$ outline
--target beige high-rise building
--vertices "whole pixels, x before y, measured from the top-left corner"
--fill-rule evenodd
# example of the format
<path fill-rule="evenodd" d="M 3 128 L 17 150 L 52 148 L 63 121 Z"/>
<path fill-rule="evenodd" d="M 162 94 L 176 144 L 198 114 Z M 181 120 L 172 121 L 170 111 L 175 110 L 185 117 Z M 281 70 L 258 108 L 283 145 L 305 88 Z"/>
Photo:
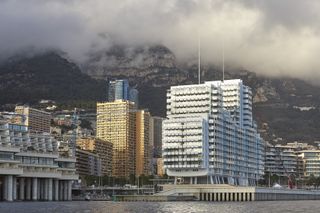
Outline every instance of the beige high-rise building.
<path fill-rule="evenodd" d="M 163 158 L 157 158 L 157 175 L 161 177 L 165 174 L 165 172 Z"/>
<path fill-rule="evenodd" d="M 144 110 L 140 110 L 136 112 L 136 165 L 136 175 L 139 176 L 143 174 L 147 175 L 151 174 L 151 149 L 152 147 L 150 143 L 150 137 L 149 139 L 150 131 L 150 113 Z"/>
<path fill-rule="evenodd" d="M 77 139 L 77 147 L 78 147 L 82 150 L 90 151 L 93 153 L 97 154 L 101 160 L 101 175 L 104 176 L 112 176 L 112 158 L 113 152 L 112 154 L 113 145 L 112 143 L 104 140 L 99 139 L 92 137 L 83 137 L 85 138 L 81 138 Z"/>
<path fill-rule="evenodd" d="M 15 112 L 23 116 L 22 120 L 22 124 L 27 126 L 30 131 L 35 132 L 45 132 L 50 133 L 50 129 L 51 115 L 50 113 L 40 110 L 32 108 L 28 106 L 16 106 L 15 108 Z"/>
<path fill-rule="evenodd" d="M 103 140 L 110 141 L 113 145 L 113 151 L 112 176 L 117 177 L 128 177 L 135 174 L 135 154 L 136 132 L 136 111 L 134 103 L 127 101 L 121 100 L 117 100 L 112 102 L 97 103 L 97 137 Z"/>

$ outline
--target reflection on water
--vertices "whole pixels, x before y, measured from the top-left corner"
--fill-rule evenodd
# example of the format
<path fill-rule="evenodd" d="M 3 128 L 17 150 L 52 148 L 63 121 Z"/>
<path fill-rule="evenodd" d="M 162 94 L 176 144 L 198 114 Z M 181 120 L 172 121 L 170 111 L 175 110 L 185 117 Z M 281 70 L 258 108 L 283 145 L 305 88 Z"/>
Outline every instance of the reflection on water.
<path fill-rule="evenodd" d="M 243 213 L 252 212 L 267 213 L 271 212 L 274 213 L 279 212 L 283 213 L 288 212 L 298 212 L 309 213 L 320 212 L 320 201 L 286 201 L 246 202 L 221 202 L 217 203 L 211 202 L 122 202 L 100 201 L 94 201 L 86 202 L 75 201 L 73 202 L 20 202 L 6 203 L 4 202 L 0 203 L 0 213 L 24 213 L 28 212 L 47 213 L 55 212 L 59 213 L 80 212 L 87 213 L 91 212 L 98 213 L 102 212 L 115 213 L 131 212 L 133 213 L 164 212 L 185 213 L 194 212 L 233 213 Z"/>

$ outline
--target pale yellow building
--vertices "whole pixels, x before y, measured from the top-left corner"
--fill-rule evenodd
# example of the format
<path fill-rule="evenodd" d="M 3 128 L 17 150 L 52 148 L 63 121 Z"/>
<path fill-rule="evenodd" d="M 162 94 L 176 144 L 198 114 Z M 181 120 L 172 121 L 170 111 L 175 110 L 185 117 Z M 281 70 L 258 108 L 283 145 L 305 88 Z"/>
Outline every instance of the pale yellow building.
<path fill-rule="evenodd" d="M 150 134 L 150 122 L 151 116 L 150 118 L 150 113 L 144 110 L 140 110 L 136 112 L 136 165 L 136 176 L 139 176 L 143 174 L 148 175 L 152 174 L 151 173 L 151 151 Z"/>
<path fill-rule="evenodd" d="M 88 138 L 77 138 L 77 148 L 80 148 L 82 150 L 86 150 L 93 151 L 95 147 L 94 139 Z"/>
<path fill-rule="evenodd" d="M 300 177 L 310 177 L 308 176 L 313 175 L 316 177 L 320 177 L 320 150 L 302 150 L 297 152 L 298 156 L 298 169 L 300 173 L 299 174 Z"/>
<path fill-rule="evenodd" d="M 21 122 L 28 127 L 29 131 L 38 132 L 45 132 L 50 133 L 51 114 L 47 112 L 29 107 L 30 106 L 16 106 L 15 108 L 15 112 L 20 115 L 22 116 Z"/>
<path fill-rule="evenodd" d="M 157 158 L 157 175 L 161 177 L 165 174 L 165 172 L 163 158 Z"/>
<path fill-rule="evenodd" d="M 97 103 L 97 137 L 103 140 L 110 141 L 113 145 L 113 157 L 112 176 L 117 177 L 128 177 L 135 174 L 135 154 L 136 132 L 136 111 L 134 103 L 127 101 L 117 100 L 113 102 L 109 102 Z"/>
<path fill-rule="evenodd" d="M 113 144 L 110 142 L 92 137 L 85 137 L 77 139 L 77 147 L 78 147 L 82 150 L 90 151 L 93 153 L 97 154 L 101 160 L 101 175 L 104 176 L 112 176 L 112 157 L 113 153 L 112 152 L 113 148 Z"/>

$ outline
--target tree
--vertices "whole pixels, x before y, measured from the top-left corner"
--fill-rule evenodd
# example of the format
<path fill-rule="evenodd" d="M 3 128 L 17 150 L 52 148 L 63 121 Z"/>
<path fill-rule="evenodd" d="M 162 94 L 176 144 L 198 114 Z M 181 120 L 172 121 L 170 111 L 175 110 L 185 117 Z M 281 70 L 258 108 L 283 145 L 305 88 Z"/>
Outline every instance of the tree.
<path fill-rule="evenodd" d="M 91 122 L 85 119 L 80 119 L 81 123 L 80 122 L 80 127 L 83 128 L 92 130 Z"/>
<path fill-rule="evenodd" d="M 315 177 L 312 173 L 308 178 L 306 184 L 309 186 L 315 186 L 317 181 L 317 177 L 316 179 Z"/>
<path fill-rule="evenodd" d="M 320 176 L 318 177 L 316 177 L 315 180 L 315 186 L 317 189 L 320 185 Z"/>

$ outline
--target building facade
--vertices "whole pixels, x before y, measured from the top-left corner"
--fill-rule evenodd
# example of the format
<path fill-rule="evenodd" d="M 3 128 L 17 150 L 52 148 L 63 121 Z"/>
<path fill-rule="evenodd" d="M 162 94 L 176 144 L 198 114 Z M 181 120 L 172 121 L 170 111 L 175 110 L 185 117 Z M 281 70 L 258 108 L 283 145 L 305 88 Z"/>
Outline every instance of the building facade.
<path fill-rule="evenodd" d="M 18 114 L 22 115 L 23 119 L 22 123 L 28 127 L 29 131 L 41 132 L 45 132 L 50 133 L 51 114 L 47 112 L 29 107 L 30 106 L 16 106 L 15 111 Z"/>
<path fill-rule="evenodd" d="M 75 165 L 76 159 L 71 156 L 60 156 L 58 152 L 57 141 L 47 133 L 32 132 L 28 131 L 28 127 L 24 125 L 12 124 L 5 121 L 0 121 L 0 177 L 1 181 L 0 190 L 0 196 L 1 200 L 11 201 L 16 200 L 45 200 L 49 201 L 54 200 L 71 200 L 72 181 L 77 180 L 78 176 L 76 173 Z"/>
<path fill-rule="evenodd" d="M 92 137 L 84 137 L 77 139 L 77 147 L 78 147 L 82 150 L 84 150 L 89 151 L 98 155 L 101 160 L 101 175 L 104 176 L 112 176 L 112 162 L 113 148 L 113 144 L 110 142 L 96 138 Z"/>
<path fill-rule="evenodd" d="M 310 177 L 310 175 L 312 175 L 316 177 L 320 177 L 320 150 L 302 150 L 297 152 L 298 158 L 298 165 L 300 165 L 300 173 L 298 175 L 301 177 L 305 177 L 303 178 Z"/>
<path fill-rule="evenodd" d="M 130 87 L 127 79 L 118 79 L 120 80 L 116 80 L 108 81 L 108 95 L 107 100 L 108 102 L 112 102 L 116 100 L 125 100 L 129 101 L 134 102 L 136 107 L 138 108 L 138 104 L 139 94 L 138 90 Z"/>
<path fill-rule="evenodd" d="M 153 158 L 161 158 L 162 156 L 162 123 L 164 119 L 165 118 L 160 117 L 152 116 L 151 121 L 151 137 L 153 148 Z"/>
<path fill-rule="evenodd" d="M 288 143 L 284 145 L 279 144 L 273 145 L 267 144 L 266 148 L 265 161 L 265 171 L 268 173 L 274 174 L 281 177 L 283 176 L 287 177 L 292 176 L 298 179 L 303 179 L 307 178 L 311 175 L 318 177 L 320 176 L 320 150 L 313 146 L 305 143 L 292 142 L 294 143 Z"/>
<path fill-rule="evenodd" d="M 204 183 L 216 184 L 223 183 L 238 185 L 255 185 L 264 173 L 264 143 L 260 136 L 257 132 L 257 128 L 252 118 L 252 98 L 251 89 L 243 84 L 241 80 L 237 79 L 235 80 L 205 82 L 204 84 L 193 85 L 175 86 L 171 87 L 167 94 L 167 119 L 163 122 L 162 147 L 162 153 L 164 164 L 166 171 L 169 176 L 174 176 L 176 180 L 181 177 L 185 183 L 195 184 Z"/>
<path fill-rule="evenodd" d="M 117 100 L 129 100 L 129 85 L 128 80 L 116 80 L 112 81 L 109 81 L 108 84 L 108 99 L 106 99 L 110 102 Z"/>
<path fill-rule="evenodd" d="M 135 174 L 135 154 L 136 132 L 136 112 L 134 103 L 127 101 L 117 100 L 113 102 L 109 102 L 97 103 L 97 128 L 96 132 L 97 138 L 104 140 L 109 141 L 113 144 L 112 171 L 112 176 L 117 177 L 128 177 Z"/>
<path fill-rule="evenodd" d="M 136 169 L 136 173 L 135 171 L 136 176 L 139 176 L 143 174 L 147 175 L 151 175 L 151 163 L 152 165 L 151 156 L 151 151 L 152 147 L 150 143 L 150 117 L 151 119 L 150 113 L 144 110 L 140 110 L 136 112 L 136 141 L 135 145 L 136 145 L 135 159 Z"/>
<path fill-rule="evenodd" d="M 102 162 L 100 156 L 90 151 L 88 151 L 80 149 L 76 149 L 76 169 L 79 175 L 82 176 L 101 176 L 102 172 Z"/>
<path fill-rule="evenodd" d="M 296 174 L 298 169 L 297 164 L 298 157 L 296 154 L 296 150 L 293 146 L 285 145 L 278 145 L 272 146 L 274 145 L 267 144 L 266 148 L 265 161 L 265 171 L 268 173 L 275 174 L 279 176 L 287 177 L 290 175 L 294 175 Z"/>
<path fill-rule="evenodd" d="M 150 137 L 151 141 L 150 142 L 152 146 L 152 173 L 156 175 L 158 175 L 158 166 L 159 164 L 157 163 L 160 158 L 161 161 L 162 157 L 162 123 L 164 119 L 165 118 L 154 116 L 151 117 L 150 126 Z"/>
<path fill-rule="evenodd" d="M 139 176 L 143 174 L 147 175 L 151 174 L 151 151 L 152 147 L 150 141 L 150 113 L 145 110 L 140 110 L 136 109 L 135 103 L 130 101 L 118 100 L 111 102 L 97 103 L 97 138 L 104 140 L 109 141 L 113 144 L 112 167 L 112 176 L 128 178 L 132 175 Z"/>
<path fill-rule="evenodd" d="M 156 174 L 161 177 L 164 176 L 165 172 L 164 167 L 164 163 L 162 158 L 157 158 L 157 170 Z"/>

